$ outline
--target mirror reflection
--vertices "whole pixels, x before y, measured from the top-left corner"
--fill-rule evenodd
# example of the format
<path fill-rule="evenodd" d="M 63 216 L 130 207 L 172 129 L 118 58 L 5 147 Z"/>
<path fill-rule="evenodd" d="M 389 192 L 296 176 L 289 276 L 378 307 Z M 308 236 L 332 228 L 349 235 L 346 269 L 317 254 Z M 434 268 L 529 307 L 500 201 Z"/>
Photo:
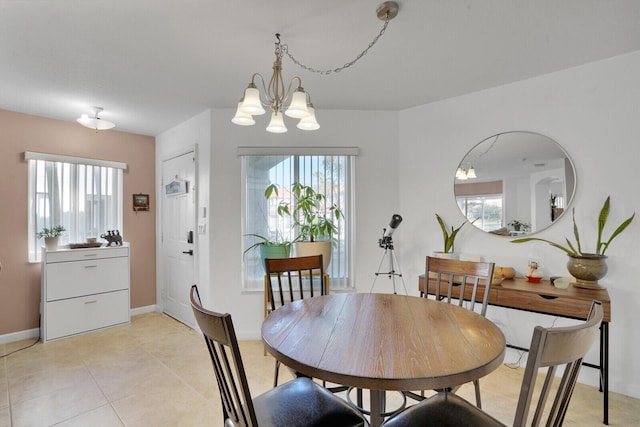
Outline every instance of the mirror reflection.
<path fill-rule="evenodd" d="M 506 132 L 489 137 L 478 144 L 461 160 L 456 173 L 454 191 L 457 203 L 464 216 L 476 227 L 493 234 L 507 236 L 520 236 L 535 233 L 548 227 L 564 213 L 574 194 L 576 183 L 575 170 L 570 158 L 558 143 L 543 135 L 530 132 Z"/>

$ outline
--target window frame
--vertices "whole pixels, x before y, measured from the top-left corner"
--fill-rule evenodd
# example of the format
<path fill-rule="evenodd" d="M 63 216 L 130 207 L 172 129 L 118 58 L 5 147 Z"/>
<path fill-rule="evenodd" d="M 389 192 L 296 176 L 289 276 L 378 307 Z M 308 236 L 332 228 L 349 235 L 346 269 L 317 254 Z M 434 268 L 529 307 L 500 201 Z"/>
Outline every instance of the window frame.
<path fill-rule="evenodd" d="M 108 224 L 103 232 L 109 229 L 118 229 L 123 235 L 123 170 L 127 168 L 127 163 L 32 152 L 25 152 L 24 157 L 28 164 L 28 195 L 27 199 L 28 229 L 28 263 L 41 263 L 41 243 L 36 234 L 44 227 L 63 226 L 66 230 L 61 239 L 61 244 L 76 242 L 84 242 L 86 237 L 97 237 L 95 227 L 99 227 L 101 223 Z M 40 174 L 46 173 L 47 163 L 49 168 L 55 169 L 55 173 L 62 172 L 61 176 L 56 176 L 58 184 L 63 184 L 59 197 L 64 199 L 59 206 L 64 206 L 55 220 L 37 220 L 41 217 L 56 217 L 52 213 L 54 208 L 44 206 L 50 204 L 49 191 L 39 191 L 46 181 Z M 85 208 L 88 202 L 92 209 L 88 220 Z M 108 204 L 102 199 L 111 194 Z M 100 183 L 100 191 L 94 190 Z M 38 178 L 44 179 L 38 184 Z M 90 184 L 92 191 L 87 191 Z M 42 168 L 39 175 L 38 168 Z M 102 212 L 96 214 L 96 210 Z"/>
<path fill-rule="evenodd" d="M 347 265 L 341 269 L 341 277 L 331 277 L 330 282 L 331 290 L 355 290 L 353 254 L 355 243 L 354 213 L 355 187 L 355 154 L 358 149 L 338 152 L 323 150 L 319 152 L 315 150 L 305 152 L 298 149 L 277 149 L 277 151 L 260 149 L 250 149 L 244 152 L 242 148 L 238 150 L 241 157 L 241 211 L 242 215 L 241 232 L 241 246 L 242 260 L 241 264 L 242 276 L 242 291 L 263 291 L 263 277 L 248 278 L 249 271 L 244 250 L 251 245 L 246 236 L 248 222 L 247 218 L 250 214 L 247 204 L 248 179 L 247 160 L 248 156 L 287 156 L 299 158 L 305 156 L 344 156 L 347 164 L 346 169 L 347 176 L 344 183 L 345 201 L 344 213 L 345 229 L 346 234 L 344 251 L 345 255 L 344 261 Z M 293 173 L 300 173 L 298 170 Z M 290 178 L 295 181 L 295 177 Z"/>

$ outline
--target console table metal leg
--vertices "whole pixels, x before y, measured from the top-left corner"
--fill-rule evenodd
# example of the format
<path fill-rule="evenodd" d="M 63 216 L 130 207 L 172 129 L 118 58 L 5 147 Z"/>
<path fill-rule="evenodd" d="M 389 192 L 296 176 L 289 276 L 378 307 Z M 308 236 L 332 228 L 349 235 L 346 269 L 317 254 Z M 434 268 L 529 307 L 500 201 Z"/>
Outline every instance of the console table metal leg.
<path fill-rule="evenodd" d="M 608 411 L 609 402 L 609 398 L 608 394 L 609 390 L 609 327 L 608 322 L 602 322 L 600 327 L 601 335 L 600 344 L 601 348 L 600 357 L 600 365 L 601 369 L 600 376 L 600 388 L 603 393 L 603 423 L 608 426 L 609 422 Z"/>

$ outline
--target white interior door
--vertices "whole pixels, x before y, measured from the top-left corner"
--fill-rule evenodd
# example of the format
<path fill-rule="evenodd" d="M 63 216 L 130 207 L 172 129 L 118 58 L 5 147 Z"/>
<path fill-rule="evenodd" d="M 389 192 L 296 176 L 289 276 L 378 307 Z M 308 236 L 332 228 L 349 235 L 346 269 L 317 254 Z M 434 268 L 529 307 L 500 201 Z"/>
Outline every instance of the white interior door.
<path fill-rule="evenodd" d="M 195 260 L 194 253 L 196 233 L 195 227 L 196 199 L 194 192 L 195 184 L 195 152 L 191 152 L 163 161 L 162 168 L 162 256 L 161 263 L 163 271 L 162 295 L 164 312 L 189 326 L 194 327 L 195 323 L 189 299 L 190 288 L 194 283 Z"/>

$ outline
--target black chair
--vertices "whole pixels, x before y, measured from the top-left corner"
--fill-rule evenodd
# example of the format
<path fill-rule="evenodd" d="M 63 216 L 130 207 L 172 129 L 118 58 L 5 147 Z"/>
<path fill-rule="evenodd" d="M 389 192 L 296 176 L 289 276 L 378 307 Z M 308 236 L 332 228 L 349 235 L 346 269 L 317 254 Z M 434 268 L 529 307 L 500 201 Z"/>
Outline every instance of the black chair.
<path fill-rule="evenodd" d="M 230 313 L 222 314 L 209 311 L 202 307 L 197 288 L 194 284 L 191 290 L 190 297 L 192 308 L 197 322 L 202 332 L 211 357 L 221 399 L 225 427 L 330 427 L 337 426 L 354 427 L 367 425 L 365 419 L 350 405 L 308 378 L 297 378 L 252 399 Z"/>
<path fill-rule="evenodd" d="M 603 310 L 600 301 L 594 301 L 586 322 L 577 326 L 550 328 L 537 326 L 534 330 L 515 415 L 513 427 L 525 427 L 534 396 L 535 382 L 540 368 L 548 368 L 543 385 L 539 391 L 531 426 L 538 426 L 546 414 L 546 426 L 562 426 L 584 356 L 598 336 L 600 324 L 603 318 Z M 465 427 L 506 426 L 504 424 L 462 398 L 448 391 L 443 391 L 409 408 L 383 424 L 384 427 L 434 426 L 445 427 Z M 551 408 L 546 405 L 547 399 L 551 393 L 557 367 L 565 364 L 564 372 L 559 382 Z"/>

